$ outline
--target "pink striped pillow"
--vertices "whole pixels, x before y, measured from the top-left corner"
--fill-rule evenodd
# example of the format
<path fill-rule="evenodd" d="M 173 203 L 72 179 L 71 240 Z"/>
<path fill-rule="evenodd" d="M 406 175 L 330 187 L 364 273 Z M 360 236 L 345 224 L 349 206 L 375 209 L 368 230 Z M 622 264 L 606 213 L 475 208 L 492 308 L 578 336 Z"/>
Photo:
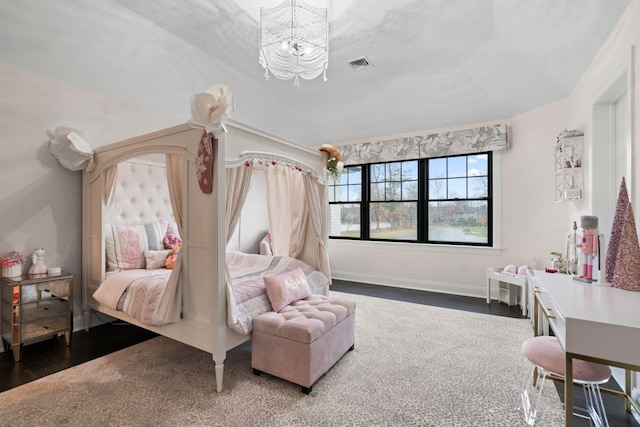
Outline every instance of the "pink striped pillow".
<path fill-rule="evenodd" d="M 310 290 L 304 271 L 299 267 L 294 270 L 277 275 L 264 277 L 264 281 L 267 295 L 274 311 L 278 312 L 291 303 L 311 296 Z"/>
<path fill-rule="evenodd" d="M 167 221 L 161 220 L 154 223 L 143 225 L 127 226 L 105 225 L 105 242 L 107 261 L 107 267 L 108 271 L 114 271 L 146 268 L 146 264 L 144 254 L 144 250 L 164 250 L 163 239 L 166 233 L 167 227 Z"/>

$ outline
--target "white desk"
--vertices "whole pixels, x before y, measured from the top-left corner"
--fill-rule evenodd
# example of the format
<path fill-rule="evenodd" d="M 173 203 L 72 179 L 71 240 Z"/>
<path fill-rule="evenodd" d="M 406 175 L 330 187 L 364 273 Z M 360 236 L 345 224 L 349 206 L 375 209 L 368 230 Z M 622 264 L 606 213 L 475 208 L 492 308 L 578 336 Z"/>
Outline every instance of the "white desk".
<path fill-rule="evenodd" d="M 640 292 L 626 291 L 607 286 L 602 286 L 575 281 L 568 275 L 546 273 L 537 270 L 529 274 L 534 288 L 535 302 L 533 315 L 536 335 L 538 331 L 538 319 L 541 313 L 546 316 L 552 329 L 566 352 L 565 399 L 565 412 L 566 426 L 572 426 L 573 388 L 572 362 L 574 358 L 587 360 L 627 369 L 625 389 L 627 396 L 630 396 L 630 371 L 640 371 Z M 627 399 L 627 411 L 631 407 Z"/>

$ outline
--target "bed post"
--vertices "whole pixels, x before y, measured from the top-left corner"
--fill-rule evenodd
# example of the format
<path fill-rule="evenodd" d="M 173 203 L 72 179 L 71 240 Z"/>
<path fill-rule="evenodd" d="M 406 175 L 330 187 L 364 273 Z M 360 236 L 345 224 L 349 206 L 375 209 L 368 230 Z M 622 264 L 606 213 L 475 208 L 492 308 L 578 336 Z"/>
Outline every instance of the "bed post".
<path fill-rule="evenodd" d="M 212 357 L 215 363 L 216 385 L 217 392 L 222 392 L 223 380 L 224 362 L 226 358 L 227 340 L 227 323 L 226 253 L 227 231 L 225 211 L 226 199 L 226 152 L 225 148 L 226 140 L 226 134 L 221 134 L 213 148 L 215 159 L 213 170 L 213 188 L 211 196 L 211 204 L 213 224 L 210 245 L 211 249 L 211 262 L 215 274 L 211 276 L 214 282 L 214 304 L 216 308 L 212 313 L 214 317 L 212 321 L 215 326 L 215 333 Z"/>
<path fill-rule="evenodd" d="M 217 363 L 214 359 L 215 365 L 215 370 L 216 386 L 216 390 L 218 393 L 222 392 L 223 384 L 224 363 Z"/>

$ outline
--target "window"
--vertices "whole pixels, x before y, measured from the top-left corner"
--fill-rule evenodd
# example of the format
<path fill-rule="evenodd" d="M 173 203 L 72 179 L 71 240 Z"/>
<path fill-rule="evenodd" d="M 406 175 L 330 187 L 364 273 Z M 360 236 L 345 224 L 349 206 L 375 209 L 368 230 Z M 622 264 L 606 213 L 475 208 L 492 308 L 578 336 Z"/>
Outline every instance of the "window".
<path fill-rule="evenodd" d="M 355 239 L 492 246 L 491 152 L 483 153 L 345 167 L 340 179 L 329 184 L 330 220 L 330 237 Z"/>
<path fill-rule="evenodd" d="M 329 185 L 330 219 L 330 236 L 361 238 L 362 182 L 362 166 L 350 166 L 344 168 L 342 173 L 338 181 L 334 181 Z"/>

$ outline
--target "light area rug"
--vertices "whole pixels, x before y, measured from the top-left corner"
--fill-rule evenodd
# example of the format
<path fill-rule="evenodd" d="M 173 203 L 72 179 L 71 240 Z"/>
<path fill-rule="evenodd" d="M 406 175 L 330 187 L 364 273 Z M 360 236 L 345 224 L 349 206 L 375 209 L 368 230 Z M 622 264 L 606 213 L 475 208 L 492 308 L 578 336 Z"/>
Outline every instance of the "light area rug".
<path fill-rule="evenodd" d="M 215 392 L 214 366 L 210 354 L 163 337 L 159 337 L 35 381 L 0 394 L 0 425 L 11 426 L 373 426 L 524 426 L 519 392 L 532 366 L 521 354 L 521 343 L 533 334 L 528 320 L 508 318 L 343 293 L 331 293 L 357 301 L 355 350 L 347 353 L 328 373 L 317 381 L 310 396 L 303 394 L 298 386 L 268 375 L 256 376 L 252 374 L 249 342 L 228 352 L 225 364 L 224 389 L 222 393 Z M 547 382 L 536 426 L 563 426 L 564 413 L 555 388 Z"/>

